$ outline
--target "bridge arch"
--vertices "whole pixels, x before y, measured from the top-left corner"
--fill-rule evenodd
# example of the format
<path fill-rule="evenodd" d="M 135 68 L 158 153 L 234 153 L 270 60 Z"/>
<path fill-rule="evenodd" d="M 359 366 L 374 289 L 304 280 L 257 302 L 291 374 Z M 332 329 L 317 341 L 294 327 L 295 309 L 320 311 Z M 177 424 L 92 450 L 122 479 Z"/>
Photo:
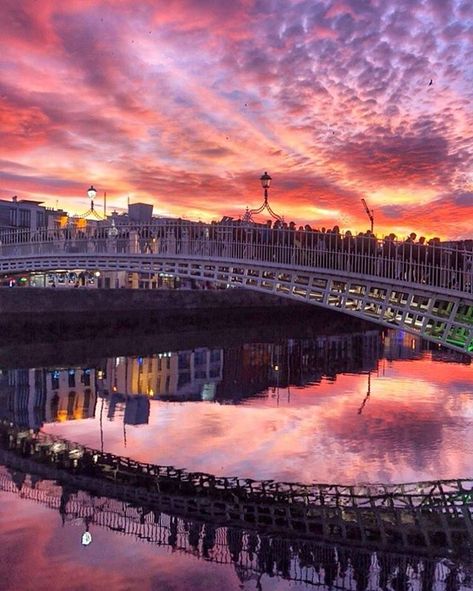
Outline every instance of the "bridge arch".
<path fill-rule="evenodd" d="M 457 252 L 446 249 L 436 250 L 437 264 L 427 259 L 421 263 L 411 254 L 407 260 L 403 254 L 393 257 L 381 247 L 374 251 L 372 245 L 362 243 L 353 250 L 344 251 L 339 243 L 322 247 L 311 237 L 312 243 L 303 247 L 290 242 L 288 234 L 278 232 L 273 243 L 263 244 L 246 228 L 235 236 L 235 228 L 216 225 L 188 224 L 185 228 L 187 236 L 184 240 L 183 225 L 168 225 L 161 227 L 127 227 L 124 240 L 83 235 L 68 239 L 47 233 L 35 240 L 30 236 L 11 235 L 5 238 L 0 248 L 0 272 L 6 273 L 81 269 L 120 272 L 167 274 L 181 278 L 209 282 L 220 287 L 235 287 L 267 293 L 341 312 L 387 327 L 402 329 L 412 334 L 473 356 L 473 279 L 471 275 L 471 253 L 462 253 L 461 269 Z"/>

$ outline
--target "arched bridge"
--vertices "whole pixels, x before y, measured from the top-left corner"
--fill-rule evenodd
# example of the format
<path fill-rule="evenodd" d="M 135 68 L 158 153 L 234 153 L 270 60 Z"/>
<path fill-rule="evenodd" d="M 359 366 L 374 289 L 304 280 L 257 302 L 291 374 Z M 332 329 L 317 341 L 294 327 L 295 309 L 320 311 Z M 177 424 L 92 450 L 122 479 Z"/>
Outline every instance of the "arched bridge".
<path fill-rule="evenodd" d="M 53 481 L 35 474 L 0 465 L 0 491 L 18 495 L 23 499 L 40 504 L 61 515 L 64 524 L 82 525 L 81 536 L 85 528 L 93 536 L 97 527 L 154 545 L 165 551 L 189 554 L 202 560 L 223 565 L 232 565 L 241 581 L 256 580 L 256 589 L 263 589 L 263 578 L 276 576 L 310 586 L 341 591 L 378 591 L 382 589 L 409 589 L 418 587 L 424 590 L 471 588 L 470 565 L 467 548 L 459 555 L 451 552 L 451 548 L 440 548 L 432 555 L 392 552 L 335 544 L 279 533 L 267 533 L 245 528 L 219 525 L 195 515 L 189 515 L 184 518 L 169 511 L 163 512 L 139 502 L 128 502 L 119 498 L 94 496 L 83 487 L 71 487 L 63 481 Z M 1 461 L 9 461 L 0 453 Z"/>
<path fill-rule="evenodd" d="M 457 247 L 447 247 L 435 242 L 429 245 L 389 240 L 379 241 L 373 235 L 357 236 L 279 229 L 241 223 L 225 224 L 208 224 L 158 220 L 153 225 L 101 226 L 84 230 L 74 229 L 4 233 L 1 238 L 0 255 L 0 271 L 4 273 L 75 269 L 163 274 L 209 282 L 226 287 L 236 286 L 277 295 L 347 313 L 388 327 L 400 328 L 426 339 L 473 355 L 473 252 Z"/>
<path fill-rule="evenodd" d="M 0 464 L 66 485 L 72 490 L 81 489 L 100 497 L 113 498 L 147 507 L 151 510 L 173 514 L 184 519 L 197 518 L 217 526 L 244 528 L 262 533 L 281 534 L 302 538 L 390 552 L 409 552 L 416 555 L 437 555 L 441 551 L 457 553 L 472 546 L 473 538 L 471 512 L 473 508 L 473 480 L 434 481 L 395 485 L 355 485 L 280 483 L 273 481 L 258 481 L 233 477 L 220 477 L 203 473 L 193 473 L 167 466 L 151 465 L 97 450 L 50 435 L 19 429 L 5 421 L 0 423 Z"/>

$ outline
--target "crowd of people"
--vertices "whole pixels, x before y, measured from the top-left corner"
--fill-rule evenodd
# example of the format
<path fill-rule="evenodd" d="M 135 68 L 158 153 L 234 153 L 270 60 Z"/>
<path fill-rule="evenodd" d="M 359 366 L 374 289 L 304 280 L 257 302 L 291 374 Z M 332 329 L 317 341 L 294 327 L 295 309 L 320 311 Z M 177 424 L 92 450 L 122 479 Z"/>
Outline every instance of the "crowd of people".
<path fill-rule="evenodd" d="M 399 241 L 393 232 L 380 240 L 370 230 L 353 234 L 349 231 L 342 233 L 339 227 L 317 229 L 307 225 L 298 227 L 292 222 L 288 223 L 277 221 L 273 223 L 269 221 L 265 224 L 249 224 L 241 221 L 221 224 L 163 227 L 157 232 L 152 232 L 152 237 L 141 234 L 141 252 L 171 252 L 179 254 L 195 253 L 265 261 L 347 271 L 352 273 L 378 275 L 392 279 L 429 284 L 462 290 L 471 286 L 472 252 L 467 250 L 462 242 L 443 244 L 437 236 L 428 240 L 423 236 L 418 237 L 413 231 L 404 241 Z"/>
<path fill-rule="evenodd" d="M 313 228 L 308 224 L 297 227 L 295 222 L 269 221 L 264 224 L 249 223 L 241 220 L 227 220 L 207 224 L 179 220 L 157 220 L 151 224 L 118 225 L 100 224 L 93 228 L 79 229 L 67 228 L 50 231 L 25 232 L 13 238 L 15 243 L 40 243 L 39 249 L 44 252 L 53 248 L 67 252 L 111 252 L 124 253 L 196 255 L 267 261 L 287 265 L 333 269 L 361 275 L 375 275 L 387 278 L 462 290 L 472 290 L 472 251 L 465 248 L 465 243 L 442 243 L 439 238 L 427 239 L 412 233 L 402 242 L 392 233 L 379 240 L 370 230 L 355 234 L 349 231 L 342 233 L 337 225 L 332 228 Z M 9 242 L 3 237 L 1 247 L 4 251 Z"/>

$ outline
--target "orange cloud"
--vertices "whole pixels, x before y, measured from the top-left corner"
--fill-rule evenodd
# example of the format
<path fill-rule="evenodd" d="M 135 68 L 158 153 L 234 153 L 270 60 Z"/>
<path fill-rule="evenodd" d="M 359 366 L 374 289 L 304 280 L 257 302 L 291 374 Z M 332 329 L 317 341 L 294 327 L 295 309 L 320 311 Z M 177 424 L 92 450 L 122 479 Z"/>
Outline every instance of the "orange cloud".
<path fill-rule="evenodd" d="M 458 180 L 470 171 L 473 162 L 471 92 L 467 74 L 472 65 L 466 23 L 473 9 L 454 1 L 436 10 L 406 2 L 372 4 L 355 0 L 333 0 L 311 7 L 303 2 L 288 4 L 283 12 L 269 2 L 249 0 L 227 3 L 174 0 L 164 5 L 146 0 L 137 11 L 129 0 L 111 3 L 93 0 L 59 3 L 49 0 L 4 1 L 0 9 L 0 31 L 4 44 L 0 83 L 0 113 L 3 135 L 0 157 L 11 164 L 2 179 L 0 197 L 36 198 L 78 212 L 84 210 L 85 192 L 91 182 L 121 204 L 128 194 L 156 205 L 156 211 L 209 219 L 242 214 L 246 205 L 256 206 L 261 200 L 258 178 L 267 169 L 274 178 L 271 196 L 286 219 L 319 227 L 337 224 L 358 231 L 368 226 L 359 200 L 377 194 L 389 195 L 383 203 L 375 200 L 376 230 L 404 234 L 407 229 L 444 237 L 465 236 L 472 203 L 460 189 Z M 429 199 L 419 204 L 419 195 L 429 192 Z"/>

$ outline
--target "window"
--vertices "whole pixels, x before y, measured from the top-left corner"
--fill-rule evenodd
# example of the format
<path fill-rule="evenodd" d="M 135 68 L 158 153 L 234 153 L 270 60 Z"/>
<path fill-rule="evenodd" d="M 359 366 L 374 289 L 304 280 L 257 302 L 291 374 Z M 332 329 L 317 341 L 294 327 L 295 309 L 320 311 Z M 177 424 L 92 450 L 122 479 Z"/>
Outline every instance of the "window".
<path fill-rule="evenodd" d="M 18 226 L 23 227 L 30 227 L 31 225 L 31 212 L 28 210 L 19 209 L 19 215 Z"/>
<path fill-rule="evenodd" d="M 82 381 L 85 387 L 86 386 L 90 386 L 90 369 L 85 369 L 83 372 Z"/>
<path fill-rule="evenodd" d="M 72 418 L 73 416 L 74 409 L 76 397 L 76 393 L 74 391 L 70 391 L 72 392 L 69 392 L 68 397 L 67 412 L 68 418 Z"/>
<path fill-rule="evenodd" d="M 55 390 L 59 389 L 59 371 L 53 371 L 51 374 L 51 386 L 53 390 Z"/>
<path fill-rule="evenodd" d="M 186 369 L 190 369 L 191 357 L 190 352 L 179 352 L 178 357 L 178 369 L 181 370 Z"/>
<path fill-rule="evenodd" d="M 205 365 L 206 365 L 207 357 L 207 351 L 205 350 L 196 350 L 194 354 L 194 364 L 198 366 Z"/>
<path fill-rule="evenodd" d="M 17 224 L 17 208 L 11 208 L 10 211 L 10 225 L 12 226 L 16 226 Z"/>
<path fill-rule="evenodd" d="M 221 351 L 218 349 L 214 350 L 211 350 L 210 355 L 210 361 L 211 363 L 215 362 L 219 362 L 221 357 Z"/>
<path fill-rule="evenodd" d="M 184 372 L 179 374 L 177 388 L 178 386 L 178 389 L 182 388 L 186 384 L 190 383 L 191 379 L 191 376 L 189 372 Z"/>
<path fill-rule="evenodd" d="M 39 211 L 38 210 L 36 220 L 37 218 L 37 227 L 40 228 L 46 227 L 46 219 L 45 212 L 43 211 Z"/>

